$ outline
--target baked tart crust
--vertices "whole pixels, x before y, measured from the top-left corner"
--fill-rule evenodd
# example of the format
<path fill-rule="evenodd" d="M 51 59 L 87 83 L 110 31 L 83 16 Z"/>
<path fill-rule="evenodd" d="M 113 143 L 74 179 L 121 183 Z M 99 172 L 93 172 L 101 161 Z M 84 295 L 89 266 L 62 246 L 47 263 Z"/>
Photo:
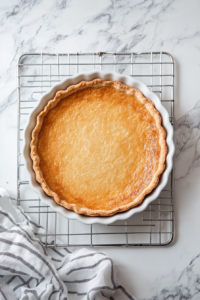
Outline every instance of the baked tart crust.
<path fill-rule="evenodd" d="M 107 216 L 127 210 L 140 204 L 149 193 L 157 186 L 160 176 L 164 172 L 167 152 L 166 133 L 161 124 L 161 117 L 153 103 L 138 90 L 116 81 L 105 81 L 100 78 L 89 82 L 84 81 L 70 87 L 66 90 L 57 92 L 55 98 L 48 103 L 42 112 L 38 115 L 36 125 L 32 133 L 32 140 L 30 144 L 33 167 L 37 180 L 41 185 L 42 189 L 60 205 L 79 214 L 91 216 Z"/>

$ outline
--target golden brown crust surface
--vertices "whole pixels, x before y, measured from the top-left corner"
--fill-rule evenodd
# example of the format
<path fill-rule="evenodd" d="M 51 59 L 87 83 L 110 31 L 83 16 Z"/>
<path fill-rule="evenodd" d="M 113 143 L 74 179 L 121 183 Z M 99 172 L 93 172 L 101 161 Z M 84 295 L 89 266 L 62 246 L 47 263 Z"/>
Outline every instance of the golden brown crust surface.
<path fill-rule="evenodd" d="M 65 91 L 59 91 L 53 100 L 49 101 L 43 111 L 38 115 L 37 119 L 37 123 L 32 133 L 32 140 L 30 145 L 31 149 L 31 157 L 33 161 L 33 168 L 35 172 L 37 181 L 41 184 L 43 190 L 50 196 L 60 205 L 64 207 L 77 213 L 92 216 L 107 216 L 112 215 L 118 212 L 126 211 L 133 207 L 139 205 L 143 201 L 145 196 L 151 192 L 158 184 L 160 175 L 162 174 L 165 168 L 165 163 L 167 152 L 166 137 L 166 133 L 164 129 L 161 124 L 161 117 L 159 112 L 155 108 L 153 103 L 148 99 L 138 90 L 125 85 L 120 83 L 116 81 L 105 81 L 101 79 L 96 79 L 89 82 L 84 81 L 76 85 L 71 86 Z M 155 121 L 156 127 L 159 133 L 159 140 L 160 150 L 158 166 L 156 171 L 151 179 L 150 183 L 146 186 L 136 198 L 129 196 L 129 204 L 126 200 L 124 205 L 119 205 L 110 209 L 93 209 L 86 207 L 82 207 L 74 203 L 69 203 L 65 200 L 62 200 L 59 195 L 55 192 L 51 190 L 43 176 L 40 166 L 40 158 L 38 154 L 38 139 L 45 117 L 51 109 L 52 109 L 59 103 L 61 99 L 65 98 L 74 93 L 83 89 L 90 88 L 100 88 L 103 87 L 112 87 L 116 90 L 133 96 L 137 98 L 143 106 L 145 106 Z"/>

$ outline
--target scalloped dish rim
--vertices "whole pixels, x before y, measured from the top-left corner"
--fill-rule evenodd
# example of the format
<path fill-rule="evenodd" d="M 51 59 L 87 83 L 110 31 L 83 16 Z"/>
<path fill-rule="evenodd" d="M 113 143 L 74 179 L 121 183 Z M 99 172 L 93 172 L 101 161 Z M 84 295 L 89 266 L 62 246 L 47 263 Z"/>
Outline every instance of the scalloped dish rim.
<path fill-rule="evenodd" d="M 173 163 L 173 157 L 175 149 L 173 139 L 173 128 L 169 120 L 169 116 L 167 110 L 165 109 L 157 95 L 150 91 L 146 85 L 140 81 L 133 78 L 127 75 L 122 75 L 117 73 L 111 72 L 108 73 L 100 71 L 93 71 L 95 72 L 79 73 L 56 84 L 46 93 L 42 96 L 38 103 L 29 116 L 27 122 L 24 132 L 24 147 L 23 151 L 25 160 L 25 166 L 28 174 L 30 186 L 39 196 L 43 203 L 51 207 L 55 211 L 61 213 L 65 218 L 77 220 L 85 224 L 93 224 L 97 223 L 102 224 L 110 224 L 118 220 L 124 220 L 129 218 L 134 214 L 143 211 L 151 202 L 157 198 L 162 190 L 167 184 L 169 175 L 172 169 Z M 168 153 L 166 159 L 166 167 L 157 186 L 150 194 L 146 196 L 143 202 L 139 205 L 128 210 L 111 216 L 101 217 L 97 217 L 81 215 L 67 209 L 59 205 L 49 196 L 45 194 L 39 182 L 36 181 L 35 173 L 32 166 L 33 164 L 30 155 L 30 144 L 32 136 L 32 131 L 36 124 L 36 120 L 37 116 L 48 102 L 48 101 L 53 99 L 57 91 L 66 89 L 71 85 L 77 84 L 82 81 L 90 81 L 97 78 L 100 78 L 106 80 L 115 80 L 139 90 L 148 98 L 153 102 L 156 108 L 161 113 L 163 125 L 167 133 L 166 141 L 168 148 Z"/>

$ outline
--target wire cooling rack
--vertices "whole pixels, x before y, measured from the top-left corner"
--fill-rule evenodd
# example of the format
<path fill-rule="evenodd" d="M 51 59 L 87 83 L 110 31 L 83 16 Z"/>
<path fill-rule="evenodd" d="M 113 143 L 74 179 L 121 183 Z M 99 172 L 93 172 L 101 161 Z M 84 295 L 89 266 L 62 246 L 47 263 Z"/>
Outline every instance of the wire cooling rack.
<path fill-rule="evenodd" d="M 51 208 L 41 202 L 37 195 L 30 188 L 24 164 L 24 160 L 22 151 L 23 145 L 23 132 L 26 121 L 29 114 L 41 97 L 50 87 L 64 78 L 72 76 L 79 72 L 83 72 L 95 70 L 113 71 L 129 75 L 144 82 L 152 91 L 158 95 L 169 114 L 171 123 L 173 126 L 174 116 L 174 63 L 173 58 L 169 53 L 163 52 L 127 53 L 109 53 L 101 52 L 99 53 L 61 53 L 57 54 L 41 53 L 27 53 L 22 55 L 19 59 L 17 69 L 18 111 L 18 158 L 17 175 L 18 179 L 17 192 L 17 204 L 23 207 L 26 213 L 30 215 L 34 221 L 41 225 L 45 228 L 45 233 L 39 235 L 41 241 L 49 247 L 90 246 L 123 246 L 127 247 L 134 246 L 165 246 L 172 242 L 174 236 L 173 169 L 170 175 L 168 183 L 158 199 L 155 200 L 144 212 L 136 214 L 126 221 L 119 221 L 109 225 L 85 225 L 77 221 L 67 219 L 58 213 L 54 212 Z"/>

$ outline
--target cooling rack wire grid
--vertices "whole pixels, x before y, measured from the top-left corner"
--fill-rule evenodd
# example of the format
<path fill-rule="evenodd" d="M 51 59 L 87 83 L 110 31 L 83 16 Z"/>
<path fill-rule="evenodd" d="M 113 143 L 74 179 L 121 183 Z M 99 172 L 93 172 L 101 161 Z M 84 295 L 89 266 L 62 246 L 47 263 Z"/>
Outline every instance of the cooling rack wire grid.
<path fill-rule="evenodd" d="M 55 247 L 84 246 L 88 247 L 103 246 L 122 246 L 126 247 L 137 246 L 165 246 L 171 243 L 174 237 L 174 198 L 173 169 L 169 177 L 168 183 L 158 199 L 151 203 L 146 210 L 133 216 L 129 219 L 125 221 L 119 221 L 109 225 L 102 225 L 98 224 L 90 225 L 85 225 L 77 221 L 67 219 L 58 213 L 54 212 L 51 208 L 43 204 L 36 193 L 32 191 L 27 178 L 22 150 L 23 148 L 23 132 L 26 121 L 29 114 L 43 94 L 49 90 L 51 86 L 58 82 L 79 72 L 86 72 L 96 70 L 100 70 L 108 72 L 113 71 L 131 76 L 144 82 L 148 88 L 158 95 L 169 114 L 172 127 L 174 122 L 174 63 L 173 58 L 169 53 L 163 52 L 127 53 L 109 53 L 102 52 L 98 53 L 61 53 L 57 54 L 41 53 L 27 53 L 22 55 L 19 59 L 17 67 L 18 111 L 18 132 L 17 149 L 18 153 L 17 166 L 17 204 L 23 207 L 26 213 L 30 215 L 33 220 L 44 227 L 46 232 L 38 236 L 47 247 Z"/>

